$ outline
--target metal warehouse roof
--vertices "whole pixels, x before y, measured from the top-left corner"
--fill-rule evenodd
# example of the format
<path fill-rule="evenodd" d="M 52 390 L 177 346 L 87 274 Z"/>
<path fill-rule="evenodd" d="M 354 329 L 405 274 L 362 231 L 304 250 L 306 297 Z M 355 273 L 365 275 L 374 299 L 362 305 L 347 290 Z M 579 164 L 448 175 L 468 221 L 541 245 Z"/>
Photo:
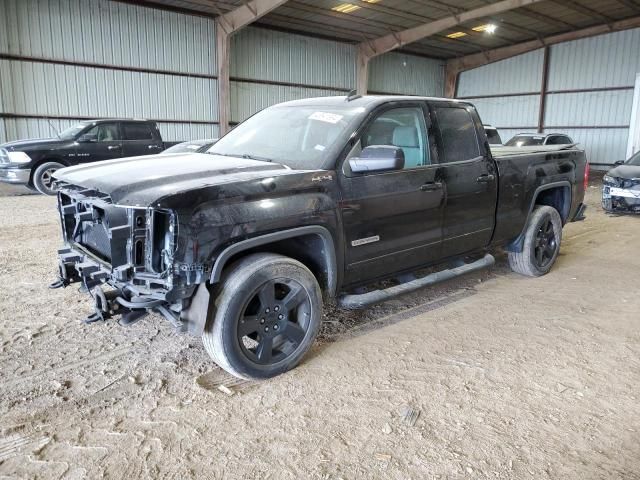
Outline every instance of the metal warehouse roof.
<path fill-rule="evenodd" d="M 555 34 L 568 32 L 596 25 L 608 24 L 615 21 L 640 15 L 640 0 L 548 0 L 483 19 L 478 19 L 405 46 L 402 51 L 437 58 L 448 59 L 489 50 Z M 260 19 L 256 24 L 306 34 L 312 34 L 356 43 L 368 39 L 372 39 L 497 2 L 485 0 L 291 0 Z M 246 0 L 148 0 L 143 2 L 129 2 L 160 8 L 171 8 L 193 13 L 215 16 L 233 9 L 243 4 Z M 474 31 L 473 28 L 489 23 L 497 25 L 495 34 Z M 458 38 L 448 38 L 447 35 L 458 32 L 465 35 Z M 342 4 L 347 12 L 334 11 Z"/>

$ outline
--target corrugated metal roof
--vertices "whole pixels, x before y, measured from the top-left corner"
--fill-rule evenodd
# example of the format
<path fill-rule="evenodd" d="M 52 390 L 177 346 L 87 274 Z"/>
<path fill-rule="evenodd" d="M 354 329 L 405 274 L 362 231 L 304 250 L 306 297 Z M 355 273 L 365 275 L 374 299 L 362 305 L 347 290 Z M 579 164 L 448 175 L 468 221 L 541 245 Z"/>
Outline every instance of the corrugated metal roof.
<path fill-rule="evenodd" d="M 640 14 L 640 8 L 633 8 L 633 3 L 616 0 L 574 0 L 567 2 L 557 1 L 547 1 L 469 22 L 453 29 L 406 46 L 403 50 L 438 58 L 448 58 L 498 47 L 590 26 L 603 24 Z M 302 33 L 329 36 L 356 43 L 366 39 L 374 38 L 493 3 L 486 0 L 382 0 L 376 3 L 370 3 L 359 0 L 291 0 L 260 19 L 258 24 L 281 28 Z M 213 16 L 223 13 L 241 4 L 241 0 L 147 0 L 147 4 L 185 9 Z M 474 32 L 470 28 L 489 21 L 499 25 L 495 36 Z M 332 8 L 342 3 L 351 3 L 360 8 L 348 13 L 334 12 Z M 467 35 L 459 39 L 446 39 L 446 34 L 456 30 L 464 31 Z"/>

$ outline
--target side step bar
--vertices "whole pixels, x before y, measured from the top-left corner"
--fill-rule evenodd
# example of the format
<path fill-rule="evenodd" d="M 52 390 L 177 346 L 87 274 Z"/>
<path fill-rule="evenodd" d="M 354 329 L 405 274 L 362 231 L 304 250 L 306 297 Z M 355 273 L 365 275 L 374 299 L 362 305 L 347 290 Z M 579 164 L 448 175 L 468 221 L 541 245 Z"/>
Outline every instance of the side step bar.
<path fill-rule="evenodd" d="M 350 309 L 359 309 L 374 304 L 381 303 L 399 295 L 404 294 L 457 277 L 482 269 L 492 266 L 495 262 L 495 258 L 490 254 L 486 254 L 484 257 L 474 262 L 457 267 L 436 272 L 423 277 L 382 290 L 377 290 L 362 294 L 346 295 L 339 297 L 338 304 L 341 308 Z"/>

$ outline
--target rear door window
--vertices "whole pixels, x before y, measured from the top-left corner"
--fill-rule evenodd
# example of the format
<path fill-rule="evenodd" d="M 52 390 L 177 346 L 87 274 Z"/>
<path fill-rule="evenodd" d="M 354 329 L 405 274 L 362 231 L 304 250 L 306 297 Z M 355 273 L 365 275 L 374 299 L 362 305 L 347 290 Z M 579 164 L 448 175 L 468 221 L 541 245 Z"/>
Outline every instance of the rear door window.
<path fill-rule="evenodd" d="M 124 123 L 123 128 L 124 140 L 153 140 L 153 135 L 152 130 L 149 124 L 143 123 Z"/>
<path fill-rule="evenodd" d="M 474 121 L 470 113 L 463 107 L 454 107 L 436 106 L 435 110 L 440 138 L 440 163 L 447 163 L 470 160 L 480 157 L 480 153 L 477 135 Z"/>

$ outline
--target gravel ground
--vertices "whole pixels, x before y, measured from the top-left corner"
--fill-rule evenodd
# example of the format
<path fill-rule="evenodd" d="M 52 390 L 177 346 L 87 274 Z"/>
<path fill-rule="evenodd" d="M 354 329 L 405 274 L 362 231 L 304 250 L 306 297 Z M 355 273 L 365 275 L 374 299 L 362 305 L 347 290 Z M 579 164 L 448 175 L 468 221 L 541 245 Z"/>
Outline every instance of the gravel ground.
<path fill-rule="evenodd" d="M 559 262 L 548 276 L 532 280 L 511 273 L 502 254 L 493 268 L 353 314 L 328 308 L 319 341 L 299 368 L 268 382 L 236 382 L 210 362 L 199 339 L 176 334 L 168 324 L 156 315 L 125 329 L 113 321 L 87 326 L 80 322 L 91 309 L 88 298 L 74 288 L 52 291 L 46 287 L 53 280 L 59 233 L 53 199 L 37 195 L 15 196 L 15 190 L 0 187 L 0 451 L 0 479 L 188 478 L 359 479 L 493 478 L 498 479 L 640 479 L 640 376 L 639 217 L 606 216 L 598 206 L 599 185 L 592 185 L 588 193 L 588 220 L 567 226 Z"/>

